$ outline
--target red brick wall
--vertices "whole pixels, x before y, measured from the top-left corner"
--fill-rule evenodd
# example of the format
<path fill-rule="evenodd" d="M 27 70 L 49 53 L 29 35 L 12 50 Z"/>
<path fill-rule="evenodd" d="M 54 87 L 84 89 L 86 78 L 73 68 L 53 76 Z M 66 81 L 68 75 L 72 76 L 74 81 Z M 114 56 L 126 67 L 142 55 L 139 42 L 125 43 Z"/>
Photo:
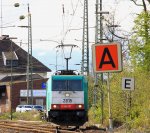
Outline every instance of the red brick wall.
<path fill-rule="evenodd" d="M 14 112 L 16 108 L 16 106 L 20 104 L 20 90 L 26 90 L 27 86 L 27 82 L 19 82 L 21 83 L 17 83 L 13 84 L 12 91 L 12 108 Z M 41 80 L 37 80 L 33 81 L 33 89 L 36 90 L 42 89 L 42 83 L 47 81 L 49 79 L 43 79 Z M 40 98 L 44 99 L 44 105 L 46 105 L 46 97 L 33 97 L 33 104 L 35 104 L 35 99 Z"/>

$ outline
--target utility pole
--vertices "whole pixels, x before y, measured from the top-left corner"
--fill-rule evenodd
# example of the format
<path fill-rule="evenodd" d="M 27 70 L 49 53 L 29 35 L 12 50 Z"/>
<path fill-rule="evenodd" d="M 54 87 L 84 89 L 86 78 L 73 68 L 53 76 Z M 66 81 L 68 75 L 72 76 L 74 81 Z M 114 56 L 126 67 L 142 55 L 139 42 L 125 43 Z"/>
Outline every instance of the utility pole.
<path fill-rule="evenodd" d="M 102 43 L 103 41 L 102 42 L 103 38 L 103 29 L 102 18 L 103 20 L 102 12 L 103 14 L 102 9 L 102 0 L 96 0 L 96 23 L 95 38 L 95 43 L 97 44 L 98 43 Z"/>
<path fill-rule="evenodd" d="M 104 39 L 103 36 L 103 14 L 109 14 L 109 12 L 106 12 L 102 11 L 102 0 L 96 0 L 96 25 L 95 40 L 95 44 L 100 43 L 102 44 Z M 110 91 L 109 78 L 109 72 L 108 74 L 107 81 L 108 93 L 108 97 L 109 113 L 109 132 L 113 132 L 112 114 L 111 109 Z M 101 87 L 101 102 L 102 114 L 102 118 L 101 120 L 103 124 L 103 91 Z M 95 74 L 95 86 L 94 91 L 97 91 L 98 83 L 98 76 L 99 75 Z M 101 73 L 101 80 L 103 84 L 103 73 Z M 93 93 L 96 95 L 93 97 L 96 97 L 97 92 Z"/>
<path fill-rule="evenodd" d="M 26 78 L 27 84 L 27 104 L 33 104 L 33 86 L 32 71 L 33 67 L 32 60 L 32 30 L 31 19 L 31 15 L 30 10 L 29 3 L 27 4 L 28 18 L 28 26 L 19 26 L 17 27 L 28 28 L 28 46 L 27 61 L 27 74 Z M 15 3 L 14 5 L 15 7 L 19 7 L 20 6 L 19 3 Z M 22 15 L 20 16 L 20 20 L 24 19 L 25 17 L 26 16 Z M 29 91 L 31 92 L 29 96 Z M 30 99 L 29 97 L 30 95 Z"/>
<path fill-rule="evenodd" d="M 33 66 L 32 61 L 32 30 L 31 19 L 31 15 L 29 5 L 28 3 L 28 49 L 27 64 L 27 104 L 33 104 L 33 86 L 32 71 Z M 30 101 L 29 99 L 29 89 L 31 92 Z"/>
<path fill-rule="evenodd" d="M 89 38 L 88 23 L 88 0 L 84 0 L 84 7 L 83 22 L 83 32 L 82 47 L 82 62 L 81 69 L 81 73 L 85 75 L 89 75 Z"/>
<path fill-rule="evenodd" d="M 102 0 L 96 0 L 96 30 L 95 43 L 101 43 L 102 45 L 103 41 L 104 40 L 106 40 L 103 37 L 103 14 L 109 14 L 109 12 L 106 12 L 102 11 Z M 110 92 L 109 77 L 109 72 L 108 75 L 107 80 L 108 92 L 108 96 L 109 112 L 109 131 L 112 132 L 113 132 L 113 127 L 112 118 L 111 105 L 110 96 Z M 103 122 L 103 91 L 101 87 L 101 100 L 102 116 L 102 124 Z M 95 74 L 95 89 L 98 85 L 98 81 L 97 80 L 98 78 L 97 74 Z M 101 80 L 103 84 L 103 73 L 101 73 Z M 97 90 L 96 88 L 95 90 Z"/>
<path fill-rule="evenodd" d="M 102 43 L 103 41 L 102 42 L 103 36 L 103 31 L 102 18 L 103 20 L 102 16 L 102 13 L 100 13 L 102 10 L 102 0 L 98 1 L 100 0 L 96 0 L 96 21 L 95 36 L 95 44 Z M 95 77 L 94 90 L 94 94 L 93 94 L 94 96 L 93 101 L 93 105 L 96 106 L 97 101 L 97 97 L 98 83 L 98 75 L 99 74 L 95 73 Z M 103 99 L 102 88 L 101 90 L 101 108 L 102 112 L 101 117 L 101 122 L 103 125 Z M 101 77 L 103 77 L 102 75 Z"/>
<path fill-rule="evenodd" d="M 104 40 L 105 40 L 103 37 L 103 14 L 109 14 L 109 12 L 103 12 L 102 9 L 102 0 L 96 0 L 96 21 L 95 36 L 95 44 L 101 43 L 102 45 L 103 41 Z M 94 106 L 95 106 L 97 102 L 97 98 L 98 82 L 98 74 L 96 73 L 95 72 L 95 76 L 94 91 L 94 96 L 93 100 L 94 99 L 93 101 L 94 103 L 93 102 Z M 103 92 L 102 88 L 100 89 L 101 93 L 101 108 L 102 112 L 101 117 L 101 122 L 103 125 Z M 101 80 L 103 84 L 103 73 L 100 74 L 101 76 Z"/>

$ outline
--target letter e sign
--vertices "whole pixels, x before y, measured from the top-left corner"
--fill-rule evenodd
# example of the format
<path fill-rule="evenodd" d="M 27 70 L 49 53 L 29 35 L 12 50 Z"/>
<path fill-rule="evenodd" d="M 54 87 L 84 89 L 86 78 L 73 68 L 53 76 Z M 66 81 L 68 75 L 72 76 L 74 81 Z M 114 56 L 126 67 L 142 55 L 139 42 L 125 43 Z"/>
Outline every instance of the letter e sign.
<path fill-rule="evenodd" d="M 134 81 L 135 83 L 134 78 L 129 78 L 125 77 L 123 78 L 122 79 L 122 89 L 125 90 L 134 90 L 134 85 L 135 87 L 134 83 L 135 85 Z"/>
<path fill-rule="evenodd" d="M 111 72 L 122 71 L 121 49 L 121 44 L 117 43 L 111 43 L 107 44 L 96 44 L 92 45 L 93 61 L 94 70 L 96 73 L 101 72 Z"/>

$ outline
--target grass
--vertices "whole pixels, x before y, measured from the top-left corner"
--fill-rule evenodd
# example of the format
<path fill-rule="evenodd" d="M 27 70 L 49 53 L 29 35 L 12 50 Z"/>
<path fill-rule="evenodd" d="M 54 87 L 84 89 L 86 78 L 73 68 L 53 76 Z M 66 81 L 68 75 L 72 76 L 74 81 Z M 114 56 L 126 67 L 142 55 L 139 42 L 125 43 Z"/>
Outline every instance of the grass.
<path fill-rule="evenodd" d="M 42 121 L 41 117 L 43 114 L 37 111 L 31 111 L 27 112 L 21 112 L 23 113 L 17 112 L 13 112 L 12 115 L 12 119 L 14 120 L 18 120 L 33 121 Z M 11 112 L 7 113 L 0 114 L 0 120 L 10 120 L 11 116 L 10 118 L 10 113 Z"/>

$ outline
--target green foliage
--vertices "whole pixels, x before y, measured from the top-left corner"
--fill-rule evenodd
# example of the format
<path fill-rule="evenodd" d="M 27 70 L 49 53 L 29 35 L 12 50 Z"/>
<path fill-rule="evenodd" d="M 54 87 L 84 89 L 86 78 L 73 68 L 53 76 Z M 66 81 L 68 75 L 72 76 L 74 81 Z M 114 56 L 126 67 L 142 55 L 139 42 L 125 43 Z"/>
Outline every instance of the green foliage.
<path fill-rule="evenodd" d="M 100 107 L 96 107 L 96 105 L 94 108 L 94 106 L 90 108 L 89 113 L 89 122 L 92 123 L 100 123 L 100 119 L 101 111 Z"/>
<path fill-rule="evenodd" d="M 138 16 L 135 20 L 135 25 L 133 29 L 133 33 L 132 37 L 130 41 L 130 51 L 131 61 L 134 66 L 134 69 L 143 69 L 147 71 L 150 71 L 150 12 L 146 11 L 148 12 L 143 12 L 140 14 Z"/>
<path fill-rule="evenodd" d="M 8 112 L 6 113 L 4 113 L 0 115 L 0 120 L 5 120 L 10 119 L 10 113 Z"/>
<path fill-rule="evenodd" d="M 129 65 L 127 65 L 132 67 L 127 67 L 122 71 L 124 72 L 116 73 L 110 73 L 110 93 L 112 116 L 114 124 L 116 127 L 122 124 L 128 124 L 129 129 L 138 129 L 138 131 L 149 131 L 150 123 L 150 86 L 150 32 L 150 14 L 149 10 L 144 12 L 140 13 L 135 20 L 135 25 L 133 29 L 133 34 L 131 37 L 129 48 L 129 53 L 130 57 L 128 61 Z M 102 109 L 101 103 L 102 97 L 101 99 L 101 95 L 103 91 L 103 102 L 104 107 L 103 110 L 104 115 L 103 113 L 104 124 L 108 126 L 109 115 L 108 96 L 107 87 L 107 83 L 103 82 L 99 82 L 99 84 L 96 95 L 97 96 L 97 100 L 96 107 L 95 106 L 91 106 L 93 103 L 94 80 L 92 77 L 89 83 L 90 88 L 89 89 L 89 100 L 90 106 L 89 115 L 90 121 L 92 121 L 95 123 L 101 123 Z M 125 77 L 134 78 L 135 82 L 135 90 L 131 92 L 129 91 L 123 91 L 122 88 L 122 78 Z M 106 76 L 104 81 L 107 80 L 107 76 Z"/>
<path fill-rule="evenodd" d="M 30 111 L 28 112 L 21 112 L 23 113 L 17 112 L 13 112 L 12 115 L 12 119 L 14 120 L 18 120 L 33 121 L 40 121 L 41 120 L 41 116 L 40 112 L 36 111 Z M 9 113 L 4 113 L 0 115 L 0 120 L 9 120 L 10 118 L 10 113 L 8 112 Z"/>
<path fill-rule="evenodd" d="M 88 96 L 89 108 L 92 106 L 93 102 L 93 97 L 94 83 L 94 77 L 89 76 L 88 79 Z"/>
<path fill-rule="evenodd" d="M 150 104 L 149 86 L 150 82 L 150 72 L 138 71 L 131 72 L 126 71 L 119 73 L 115 73 L 111 75 L 111 90 L 112 108 L 112 112 L 114 120 L 116 119 L 120 121 L 122 123 L 130 123 L 132 129 L 133 128 L 145 128 L 150 127 Z M 122 84 L 121 81 L 122 77 L 131 77 L 135 79 L 135 90 L 131 92 L 126 91 L 122 91 L 121 84 Z"/>
<path fill-rule="evenodd" d="M 88 81 L 89 86 L 88 84 L 88 86 L 89 90 L 88 88 L 89 92 L 88 91 L 89 97 L 88 95 L 89 99 L 89 117 L 90 123 L 98 123 L 98 124 L 102 122 L 102 107 L 101 100 L 103 99 L 100 99 L 103 91 L 103 87 L 101 82 L 99 80 L 99 86 L 94 88 L 94 81 L 95 83 L 94 78 L 95 77 L 91 77 L 89 76 Z M 96 98 L 97 100 L 95 102 L 97 103 L 94 103 L 94 90 L 95 88 L 96 94 Z M 105 112 L 103 115 L 103 119 L 105 120 Z"/>
<path fill-rule="evenodd" d="M 40 119 L 40 113 L 37 111 L 30 111 L 28 112 L 21 112 L 23 113 L 17 112 L 13 113 L 13 119 L 16 120 L 20 120 L 33 121 L 39 121 Z"/>
<path fill-rule="evenodd" d="M 132 72 L 128 70 L 124 70 L 123 72 L 117 73 L 111 73 L 110 76 L 110 84 L 111 96 L 110 94 L 111 100 L 111 104 L 113 123 L 115 127 L 117 127 L 126 123 L 129 123 L 131 129 L 145 130 L 149 128 L 150 126 L 150 97 L 149 93 L 150 77 L 150 72 L 137 70 Z M 100 89 L 96 92 L 99 94 L 97 98 L 98 100 L 96 106 L 97 107 L 93 106 L 89 109 L 89 117 L 90 123 L 101 123 L 102 110 L 101 105 L 101 100 L 100 102 L 101 97 L 101 93 Z M 109 118 L 108 101 L 107 88 L 107 84 L 103 84 L 104 100 L 103 98 L 104 103 L 103 118 L 104 119 L 103 124 L 108 127 L 109 121 L 108 123 Z M 123 77 L 130 77 L 135 79 L 135 90 L 130 93 L 129 91 L 123 91 L 121 86 Z M 90 91 L 91 95 L 92 97 L 93 93 L 94 92 Z M 101 86 L 101 82 L 100 85 L 98 86 Z M 91 87 L 93 86 L 92 84 Z"/>

